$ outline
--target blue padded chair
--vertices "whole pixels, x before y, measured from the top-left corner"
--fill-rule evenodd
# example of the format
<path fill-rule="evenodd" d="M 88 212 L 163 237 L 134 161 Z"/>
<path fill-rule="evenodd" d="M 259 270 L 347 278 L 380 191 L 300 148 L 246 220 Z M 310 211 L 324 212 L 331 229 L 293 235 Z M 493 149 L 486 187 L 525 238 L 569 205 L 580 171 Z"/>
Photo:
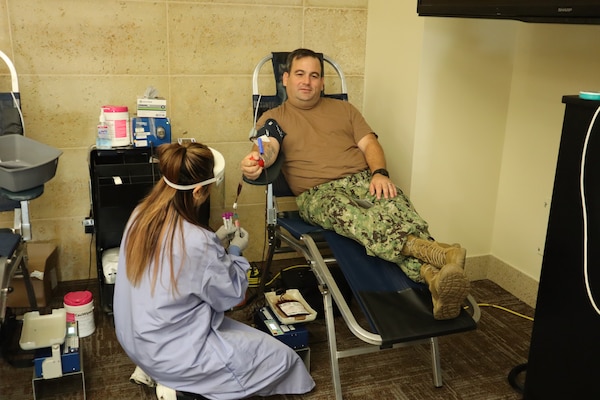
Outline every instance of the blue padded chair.
<path fill-rule="evenodd" d="M 255 181 L 244 179 L 246 183 L 267 186 L 266 193 L 268 250 L 261 277 L 260 291 L 264 290 L 266 278 L 270 272 L 273 256 L 277 253 L 292 251 L 302 254 L 316 276 L 322 294 L 329 346 L 332 377 L 336 399 L 342 400 L 342 393 L 338 360 L 345 357 L 356 356 L 389 348 L 425 343 L 431 344 L 433 382 L 436 387 L 442 386 L 442 381 L 438 337 L 475 329 L 480 316 L 479 307 L 470 294 L 468 300 L 470 312 L 463 310 L 457 319 L 438 321 L 433 318 L 431 295 L 426 285 L 415 283 L 406 276 L 397 265 L 366 254 L 365 248 L 352 240 L 304 222 L 296 211 L 278 212 L 276 198 L 292 195 L 280 170 L 285 156 L 280 152 L 279 159 Z M 255 122 L 264 111 L 277 106 L 285 100 L 285 92 L 281 80 L 288 53 L 273 53 L 264 57 L 256 66 L 253 76 L 253 109 Z M 334 301 L 350 331 L 367 345 L 341 351 L 337 347 L 333 308 Z M 367 321 L 368 327 L 361 326 L 328 267 L 334 263 L 341 269 L 364 315 L 358 318 Z M 259 94 L 258 83 L 261 67 L 270 60 L 272 62 L 277 91 L 275 95 L 266 96 Z M 337 63 L 322 54 L 324 64 L 333 67 L 341 82 L 342 93 L 322 95 L 347 100 L 345 77 Z"/>
<path fill-rule="evenodd" d="M 29 276 L 26 242 L 32 239 L 31 227 L 29 213 L 29 201 L 40 197 L 44 191 L 44 184 L 29 189 L 17 192 L 12 192 L 0 186 L 0 212 L 13 212 L 13 228 L 0 228 L 0 325 L 4 320 L 6 311 L 7 297 L 13 290 L 11 283 L 13 277 L 18 276 L 23 278 L 30 306 L 32 310 L 37 310 L 37 302 Z"/>

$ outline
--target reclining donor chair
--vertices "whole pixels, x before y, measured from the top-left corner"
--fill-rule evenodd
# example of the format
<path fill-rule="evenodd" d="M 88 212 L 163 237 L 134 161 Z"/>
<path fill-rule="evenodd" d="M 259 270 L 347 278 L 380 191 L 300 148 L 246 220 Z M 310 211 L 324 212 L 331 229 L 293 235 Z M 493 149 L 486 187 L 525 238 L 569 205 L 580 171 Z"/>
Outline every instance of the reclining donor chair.
<path fill-rule="evenodd" d="M 336 400 L 342 400 L 342 393 L 338 361 L 342 358 L 361 355 L 386 349 L 424 343 L 429 343 L 431 348 L 433 383 L 436 387 L 442 387 L 442 381 L 438 337 L 451 334 L 474 330 L 480 315 L 479 307 L 471 295 L 467 298 L 469 312 L 464 308 L 456 319 L 448 320 L 434 320 L 431 296 L 427 286 L 410 280 L 396 264 L 368 255 L 360 244 L 336 233 L 304 222 L 296 211 L 279 212 L 277 208 L 277 198 L 293 196 L 280 171 L 285 156 L 280 152 L 279 159 L 255 181 L 244 179 L 246 183 L 266 186 L 266 222 L 268 249 L 261 276 L 260 292 L 264 291 L 266 278 L 270 271 L 275 253 L 294 252 L 302 254 L 317 279 L 323 300 L 333 382 Z M 288 52 L 268 54 L 256 65 L 253 76 L 253 102 L 254 124 L 263 112 L 285 101 L 285 89 L 281 83 Z M 366 345 L 342 351 L 338 351 L 334 320 L 333 301 L 337 307 L 349 330 Z M 361 327 L 329 268 L 336 264 L 342 272 L 363 314 L 361 321 L 367 321 L 368 327 Z M 270 59 L 272 63 L 277 93 L 273 95 L 260 95 L 258 88 L 258 81 L 261 69 Z M 321 94 L 344 101 L 348 99 L 344 74 L 335 61 L 322 54 L 327 76 L 331 67 L 337 75 L 341 93 Z M 328 87 L 338 87 L 338 81 Z"/>

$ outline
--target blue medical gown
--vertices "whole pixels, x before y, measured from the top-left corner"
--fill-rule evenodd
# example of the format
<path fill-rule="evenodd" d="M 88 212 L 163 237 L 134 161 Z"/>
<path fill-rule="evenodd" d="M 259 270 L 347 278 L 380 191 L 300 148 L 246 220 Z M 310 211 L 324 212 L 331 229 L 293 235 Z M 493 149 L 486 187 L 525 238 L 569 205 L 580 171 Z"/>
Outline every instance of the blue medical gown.
<path fill-rule="evenodd" d="M 178 292 L 174 294 L 170 287 L 170 271 L 167 256 L 163 255 L 162 265 L 153 295 L 151 295 L 151 274 L 146 274 L 138 287 L 132 287 L 126 275 L 126 262 L 123 242 L 121 247 L 114 298 L 114 320 L 118 341 L 132 361 L 158 382 L 174 389 L 200 394 L 211 399 L 239 399 L 253 395 L 294 394 L 306 393 L 314 387 L 314 383 L 303 362 L 293 350 L 267 334 L 225 316 L 224 312 L 239 304 L 244 298 L 248 283 L 246 272 L 250 266 L 244 257 L 227 254 L 215 234 L 184 221 L 184 251 L 176 250 L 173 255 L 174 266 L 177 277 Z M 175 234 L 174 249 L 181 249 L 181 235 Z"/>

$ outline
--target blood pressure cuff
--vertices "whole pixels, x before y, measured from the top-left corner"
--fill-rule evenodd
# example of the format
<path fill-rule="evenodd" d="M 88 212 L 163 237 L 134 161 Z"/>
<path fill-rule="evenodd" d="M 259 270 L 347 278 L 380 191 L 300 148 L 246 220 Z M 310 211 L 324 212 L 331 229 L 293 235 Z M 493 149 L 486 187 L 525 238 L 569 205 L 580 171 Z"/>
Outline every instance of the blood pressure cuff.
<path fill-rule="evenodd" d="M 256 135 L 253 139 L 264 136 L 275 139 L 281 144 L 286 134 L 274 119 L 268 119 L 262 128 L 260 128 L 256 133 Z"/>

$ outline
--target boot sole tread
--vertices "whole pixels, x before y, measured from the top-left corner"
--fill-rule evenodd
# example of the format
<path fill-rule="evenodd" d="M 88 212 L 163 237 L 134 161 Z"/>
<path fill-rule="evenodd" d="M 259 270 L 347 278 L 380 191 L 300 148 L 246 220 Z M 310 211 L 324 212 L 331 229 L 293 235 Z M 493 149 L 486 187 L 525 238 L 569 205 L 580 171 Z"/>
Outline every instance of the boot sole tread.
<path fill-rule="evenodd" d="M 470 283 L 460 267 L 447 266 L 440 270 L 438 279 L 436 283 L 437 300 L 434 305 L 434 317 L 437 319 L 451 319 L 457 317 L 460 313 L 463 303 L 469 292 L 470 288 Z"/>

